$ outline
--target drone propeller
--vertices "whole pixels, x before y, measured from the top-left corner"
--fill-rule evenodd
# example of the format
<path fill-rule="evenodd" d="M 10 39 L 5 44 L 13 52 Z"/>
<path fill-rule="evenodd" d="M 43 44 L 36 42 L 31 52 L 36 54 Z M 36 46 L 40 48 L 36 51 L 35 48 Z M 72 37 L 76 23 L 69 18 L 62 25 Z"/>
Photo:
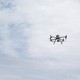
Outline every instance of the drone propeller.
<path fill-rule="evenodd" d="M 67 35 L 66 34 L 65 39 L 67 39 Z"/>
<path fill-rule="evenodd" d="M 52 38 L 51 34 L 49 39 L 51 40 L 49 41 L 52 41 L 51 37 Z"/>
<path fill-rule="evenodd" d="M 52 37 L 50 34 L 50 39 Z"/>
<path fill-rule="evenodd" d="M 64 41 L 64 40 L 65 39 L 61 40 Z"/>

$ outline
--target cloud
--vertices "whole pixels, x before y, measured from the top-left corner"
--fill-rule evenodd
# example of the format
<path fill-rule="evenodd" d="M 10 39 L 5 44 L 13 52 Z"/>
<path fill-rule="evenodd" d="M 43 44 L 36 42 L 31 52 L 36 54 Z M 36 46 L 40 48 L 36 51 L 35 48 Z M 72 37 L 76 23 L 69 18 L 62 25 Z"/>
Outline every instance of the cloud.
<path fill-rule="evenodd" d="M 80 7 L 79 3 L 76 2 L 78 1 L 66 0 L 21 0 L 5 0 L 7 1 L 1 0 L 2 2 L 2 4 L 0 4 L 0 57 L 0 79 L 3 80 L 27 80 L 25 79 L 30 80 L 54 80 L 79 80 L 80 78 L 80 64 L 79 66 L 80 60 L 80 56 L 79 51 L 80 53 L 79 44 L 80 38 L 79 36 L 80 32 L 79 27 L 80 19 L 79 21 L 80 15 Z M 66 34 L 68 35 L 68 37 L 67 41 L 63 43 L 63 45 L 59 44 L 61 43 L 56 43 L 54 46 L 49 40 L 49 36 L 50 34 L 54 36 L 57 34 L 59 34 L 62 36 Z"/>
<path fill-rule="evenodd" d="M 20 80 L 18 79 L 23 80 L 21 79 L 25 80 L 27 79 L 31 80 L 31 79 L 35 80 L 40 79 L 38 80 L 44 79 L 49 80 L 49 79 L 53 80 L 53 79 L 57 80 L 60 79 L 64 79 L 69 80 L 67 79 L 72 80 L 79 79 L 79 72 L 76 71 L 80 69 L 79 68 L 80 66 L 78 65 L 73 64 L 73 63 L 57 61 L 47 60 L 43 61 L 45 60 L 39 61 L 41 60 L 35 60 L 27 59 L 27 60 L 19 58 L 7 57 L 9 58 L 3 58 L 2 61 L 0 59 L 0 79 L 5 80 L 6 77 L 7 80 L 9 79 L 16 80 Z"/>
<path fill-rule="evenodd" d="M 13 0 L 0 0 L 0 10 L 10 9 L 14 7 L 15 7 L 14 2 Z"/>
<path fill-rule="evenodd" d="M 50 56 L 48 55 L 52 56 L 56 55 L 57 52 L 59 54 L 64 52 L 66 53 L 70 53 L 68 51 L 68 47 L 69 49 L 71 45 L 72 48 L 72 44 L 74 47 L 73 42 L 74 44 L 76 43 L 72 41 L 73 37 L 72 36 L 78 33 L 79 33 L 79 27 L 78 23 L 79 25 L 78 19 L 79 21 L 79 13 L 78 6 L 75 2 L 74 4 L 74 1 L 64 1 L 60 2 L 56 1 L 51 1 L 53 0 L 49 1 L 48 0 L 45 2 L 42 1 L 38 2 L 38 1 L 33 3 L 36 5 L 31 8 L 30 6 L 29 16 L 34 24 L 32 28 L 32 33 L 31 38 L 29 44 L 30 44 L 29 46 L 29 50 L 32 56 L 46 56 L 46 55 Z M 54 46 L 55 45 L 50 45 L 52 44 L 48 41 L 50 40 L 48 39 L 50 34 L 53 35 L 60 34 L 61 36 L 67 34 L 69 39 L 68 41 L 64 43 L 66 45 L 60 46 L 57 44 Z M 35 8 L 34 9 L 34 10 L 31 9 Z M 36 7 L 37 6 L 39 7 Z"/>

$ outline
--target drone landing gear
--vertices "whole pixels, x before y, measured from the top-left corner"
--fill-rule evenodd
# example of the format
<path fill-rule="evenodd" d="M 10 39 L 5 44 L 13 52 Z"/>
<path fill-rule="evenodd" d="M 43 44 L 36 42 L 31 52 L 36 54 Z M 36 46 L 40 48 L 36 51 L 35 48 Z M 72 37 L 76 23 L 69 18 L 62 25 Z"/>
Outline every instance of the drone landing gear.
<path fill-rule="evenodd" d="M 61 43 L 62 44 L 63 44 L 62 40 Z"/>
<path fill-rule="evenodd" d="M 52 43 L 55 44 L 55 41 Z"/>

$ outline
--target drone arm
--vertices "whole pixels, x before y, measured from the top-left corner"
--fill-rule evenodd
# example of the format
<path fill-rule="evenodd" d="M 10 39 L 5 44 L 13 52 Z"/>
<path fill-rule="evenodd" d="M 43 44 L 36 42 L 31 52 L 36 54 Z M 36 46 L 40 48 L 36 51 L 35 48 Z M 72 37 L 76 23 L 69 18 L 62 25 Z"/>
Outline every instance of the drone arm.
<path fill-rule="evenodd" d="M 60 38 L 64 38 L 67 39 L 67 35 L 65 36 L 60 37 Z"/>
<path fill-rule="evenodd" d="M 50 38 L 57 38 L 55 37 L 50 35 Z"/>
<path fill-rule="evenodd" d="M 51 37 L 49 38 L 51 42 L 55 41 L 55 38 Z"/>
<path fill-rule="evenodd" d="M 63 36 L 59 38 L 64 38 L 66 36 Z"/>

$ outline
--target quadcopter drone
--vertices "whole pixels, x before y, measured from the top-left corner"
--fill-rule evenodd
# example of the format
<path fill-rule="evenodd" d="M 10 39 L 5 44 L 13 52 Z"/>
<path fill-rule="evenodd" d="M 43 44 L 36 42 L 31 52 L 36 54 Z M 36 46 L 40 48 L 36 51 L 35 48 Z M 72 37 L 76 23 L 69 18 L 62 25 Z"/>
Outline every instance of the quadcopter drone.
<path fill-rule="evenodd" d="M 56 37 L 50 35 L 50 38 L 49 38 L 51 42 L 53 42 L 54 45 L 56 41 L 57 42 L 61 42 L 61 45 L 65 40 L 66 38 L 67 40 L 67 35 L 65 36 L 60 37 L 60 35 L 56 35 Z"/>

